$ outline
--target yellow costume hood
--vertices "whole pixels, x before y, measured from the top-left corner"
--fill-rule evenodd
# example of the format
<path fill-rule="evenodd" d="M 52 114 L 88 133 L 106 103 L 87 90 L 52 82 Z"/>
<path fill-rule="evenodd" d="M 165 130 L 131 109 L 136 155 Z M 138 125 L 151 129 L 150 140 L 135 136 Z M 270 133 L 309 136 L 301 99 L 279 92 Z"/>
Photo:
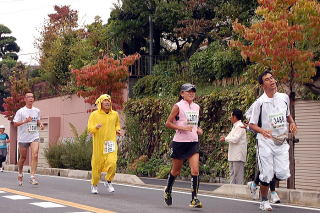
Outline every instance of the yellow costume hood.
<path fill-rule="evenodd" d="M 95 102 L 96 106 L 97 106 L 97 110 L 100 111 L 101 111 L 101 103 L 105 100 L 111 101 L 109 102 L 112 104 L 111 100 L 111 96 L 107 94 L 104 94 L 100 96 Z M 112 105 L 110 109 L 112 110 Z"/>

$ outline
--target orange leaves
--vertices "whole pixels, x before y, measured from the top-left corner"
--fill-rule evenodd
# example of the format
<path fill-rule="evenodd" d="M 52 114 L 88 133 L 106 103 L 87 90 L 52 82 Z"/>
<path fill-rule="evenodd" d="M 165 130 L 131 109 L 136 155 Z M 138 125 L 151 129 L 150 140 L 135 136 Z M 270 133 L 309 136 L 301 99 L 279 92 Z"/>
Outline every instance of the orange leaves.
<path fill-rule="evenodd" d="M 267 67 L 271 68 L 276 72 L 278 76 L 282 77 L 282 81 L 299 82 L 304 82 L 309 80 L 314 74 L 315 66 L 320 62 L 316 62 L 313 54 L 314 48 L 312 44 L 316 41 L 320 41 L 320 4 L 313 0 L 259 0 L 260 6 L 255 13 L 264 16 L 262 20 L 255 23 L 250 27 L 246 27 L 237 22 L 233 23 L 233 27 L 234 31 L 240 34 L 246 41 L 246 43 L 239 41 L 230 41 L 229 44 L 231 47 L 235 47 L 241 50 L 241 54 L 244 58 L 248 57 L 251 61 Z M 293 72 L 293 79 L 290 79 L 288 72 Z"/>
<path fill-rule="evenodd" d="M 72 72 L 75 76 L 77 85 L 81 88 L 77 94 L 82 97 L 84 97 L 86 103 L 94 104 L 95 100 L 102 94 L 106 93 L 112 96 L 113 107 L 116 109 L 122 108 L 123 98 L 122 94 L 122 90 L 126 88 L 126 81 L 129 77 L 128 66 L 132 65 L 140 56 L 139 54 L 135 54 L 129 56 L 122 59 L 117 60 L 109 57 L 105 57 L 99 60 L 96 64 L 79 69 L 72 70 Z"/>

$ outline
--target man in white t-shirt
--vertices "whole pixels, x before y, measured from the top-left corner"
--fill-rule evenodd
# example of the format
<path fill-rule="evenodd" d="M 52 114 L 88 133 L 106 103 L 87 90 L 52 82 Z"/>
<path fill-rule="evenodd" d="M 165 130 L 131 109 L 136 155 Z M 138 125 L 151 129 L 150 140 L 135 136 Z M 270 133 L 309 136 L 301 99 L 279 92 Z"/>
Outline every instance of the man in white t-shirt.
<path fill-rule="evenodd" d="M 19 148 L 19 153 L 20 155 L 18 163 L 18 183 L 21 187 L 23 178 L 23 166 L 26 159 L 27 153 L 30 146 L 31 149 L 31 170 L 30 183 L 34 185 L 39 184 L 35 177 L 35 174 L 38 162 L 39 142 L 39 136 L 38 125 L 42 131 L 44 127 L 40 121 L 40 109 L 33 107 L 34 99 L 34 95 L 31 93 L 26 93 L 24 98 L 26 105 L 18 110 L 15 115 L 14 120 L 13 118 L 14 125 L 17 129 L 18 136 L 17 140 Z"/>
<path fill-rule="evenodd" d="M 297 127 L 290 113 L 289 107 L 290 103 L 288 95 L 277 92 L 277 82 L 270 71 L 265 71 L 259 76 L 258 80 L 264 91 L 264 94 L 257 99 L 253 107 L 252 114 L 250 119 L 249 126 L 253 131 L 257 132 L 257 138 L 258 142 L 257 149 L 258 162 L 260 173 L 259 178 L 261 182 L 260 189 L 262 201 L 260 205 L 260 209 L 268 211 L 271 211 L 272 209 L 267 197 L 270 182 L 275 175 L 278 180 L 284 180 L 290 177 L 289 160 L 289 146 L 287 142 L 288 132 L 296 133 Z M 289 124 L 289 130 L 288 127 L 288 122 Z"/>

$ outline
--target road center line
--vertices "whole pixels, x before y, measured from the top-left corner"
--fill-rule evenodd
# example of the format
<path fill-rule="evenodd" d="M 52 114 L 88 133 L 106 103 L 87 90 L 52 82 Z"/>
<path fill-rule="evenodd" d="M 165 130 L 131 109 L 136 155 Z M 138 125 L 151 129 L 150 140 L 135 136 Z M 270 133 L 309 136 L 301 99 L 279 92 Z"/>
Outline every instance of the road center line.
<path fill-rule="evenodd" d="M 53 198 L 29 193 L 15 190 L 7 188 L 0 188 L 1 191 L 9 192 L 11 193 L 25 196 L 38 199 L 41 200 L 48 201 L 64 205 L 80 209 L 92 212 L 101 213 L 115 213 L 115 212 L 107 210 L 97 208 L 89 206 L 76 203 L 58 199 Z"/>

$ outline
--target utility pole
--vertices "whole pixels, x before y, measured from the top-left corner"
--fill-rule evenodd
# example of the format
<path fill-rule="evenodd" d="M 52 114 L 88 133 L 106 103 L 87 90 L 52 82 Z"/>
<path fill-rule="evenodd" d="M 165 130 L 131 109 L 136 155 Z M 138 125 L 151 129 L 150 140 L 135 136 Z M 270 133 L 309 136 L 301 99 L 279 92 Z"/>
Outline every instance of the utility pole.
<path fill-rule="evenodd" d="M 151 17 L 149 14 L 149 74 L 153 73 L 152 72 L 153 60 L 153 26 Z"/>

